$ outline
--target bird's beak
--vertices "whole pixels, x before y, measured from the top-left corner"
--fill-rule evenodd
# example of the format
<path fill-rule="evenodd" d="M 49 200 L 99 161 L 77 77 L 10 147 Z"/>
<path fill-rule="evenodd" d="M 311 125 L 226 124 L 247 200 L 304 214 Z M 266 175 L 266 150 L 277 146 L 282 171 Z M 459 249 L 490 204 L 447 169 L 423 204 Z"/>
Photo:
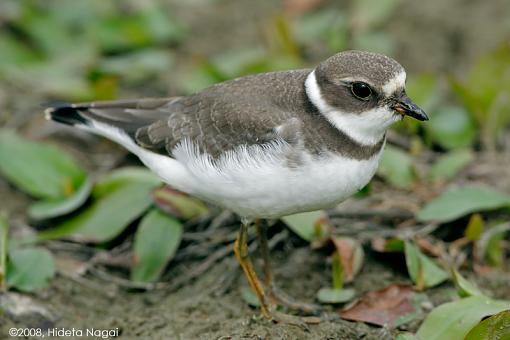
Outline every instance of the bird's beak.
<path fill-rule="evenodd" d="M 411 100 L 406 94 L 403 94 L 391 108 L 403 116 L 407 115 L 416 119 L 420 121 L 426 121 L 430 119 L 425 112 L 419 107 L 414 103 Z"/>

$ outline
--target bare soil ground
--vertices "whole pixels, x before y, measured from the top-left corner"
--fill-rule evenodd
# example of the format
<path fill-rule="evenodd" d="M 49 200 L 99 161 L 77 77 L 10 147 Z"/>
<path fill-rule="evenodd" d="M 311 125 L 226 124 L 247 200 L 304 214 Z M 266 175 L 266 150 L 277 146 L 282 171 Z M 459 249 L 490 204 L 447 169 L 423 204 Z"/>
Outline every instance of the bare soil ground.
<path fill-rule="evenodd" d="M 112 329 L 118 328 L 122 338 L 133 339 L 392 339 L 395 331 L 342 320 L 335 320 L 311 326 L 306 330 L 291 325 L 275 324 L 260 318 L 257 310 L 248 306 L 241 296 L 241 289 L 247 285 L 230 253 L 197 279 L 176 290 L 160 289 L 143 292 L 132 289 L 126 289 L 95 275 L 74 279 L 60 275 L 51 283 L 51 288 L 29 297 L 31 306 L 40 306 L 52 315 L 36 310 L 20 316 L 0 315 L 0 334 L 6 334 L 9 327 L 48 327 Z M 445 1 L 436 0 L 427 2 L 403 2 L 388 27 L 397 40 L 399 60 L 411 71 L 459 72 L 477 56 L 479 52 L 495 45 L 506 36 L 510 11 L 507 1 Z M 211 54 L 242 39 L 243 45 L 256 44 L 262 39 L 256 28 L 260 23 L 260 16 L 269 15 L 275 8 L 274 2 L 236 1 L 206 2 L 194 1 L 195 6 L 181 6 L 177 0 L 173 2 L 177 13 L 188 21 L 194 32 L 181 48 L 183 59 L 191 53 Z M 277 284 L 291 295 L 305 301 L 313 301 L 317 290 L 330 283 L 330 275 L 327 254 L 310 248 L 296 236 L 290 234 L 272 250 Z M 368 251 L 363 269 L 352 285 L 359 294 L 395 283 L 410 283 L 402 260 L 383 257 Z M 459 184 L 481 181 L 510 193 L 509 156 L 478 154 L 476 162 L 457 179 Z M 126 162 L 121 151 L 107 143 L 91 139 L 88 149 L 67 145 L 85 167 L 98 171 L 120 162 Z M 23 232 L 24 214 L 28 201 L 25 196 L 0 179 L 0 200 L 2 208 L 10 212 L 19 232 Z M 510 274 L 506 272 L 495 272 L 482 277 L 469 276 L 494 297 L 510 299 Z M 455 294 L 453 284 L 447 283 L 426 292 L 425 301 L 430 301 L 434 306 L 451 299 Z M 172 263 L 165 278 L 169 283 L 199 265 L 201 261 L 181 259 L 178 263 Z M 409 193 L 395 191 L 377 181 L 373 194 L 382 197 L 402 197 L 404 201 Z M 30 135 L 41 135 L 41 119 L 25 118 L 23 124 Z M 26 116 L 29 109 L 23 104 L 16 104 L 10 107 L 18 116 Z M 416 319 L 405 327 L 412 331 L 418 327 L 426 312 L 426 307 Z M 276 225 L 272 235 L 279 235 L 283 230 L 282 225 Z M 346 206 L 362 206 L 363 202 L 350 200 Z M 329 308 L 333 315 L 338 309 Z"/>

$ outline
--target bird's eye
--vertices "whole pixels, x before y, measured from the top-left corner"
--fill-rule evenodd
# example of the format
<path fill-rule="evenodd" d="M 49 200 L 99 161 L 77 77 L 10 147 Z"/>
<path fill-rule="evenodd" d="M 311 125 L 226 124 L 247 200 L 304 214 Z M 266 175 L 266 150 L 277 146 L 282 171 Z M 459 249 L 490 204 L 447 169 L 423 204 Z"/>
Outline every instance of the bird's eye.
<path fill-rule="evenodd" d="M 369 85 L 363 82 L 353 82 L 351 86 L 351 91 L 354 96 L 359 99 L 364 100 L 368 100 L 371 95 L 372 95 L 372 91 Z"/>

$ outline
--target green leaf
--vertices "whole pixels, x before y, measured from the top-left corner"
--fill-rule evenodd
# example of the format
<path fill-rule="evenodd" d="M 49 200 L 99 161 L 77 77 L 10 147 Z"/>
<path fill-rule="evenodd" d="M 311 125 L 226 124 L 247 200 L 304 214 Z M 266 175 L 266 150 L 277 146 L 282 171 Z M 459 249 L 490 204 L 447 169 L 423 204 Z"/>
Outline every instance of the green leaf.
<path fill-rule="evenodd" d="M 380 0 L 375 2 L 370 0 L 358 0 L 352 3 L 351 22 L 353 22 L 358 29 L 366 30 L 383 23 L 387 21 L 398 7 L 400 0 Z"/>
<path fill-rule="evenodd" d="M 232 49 L 225 51 L 218 55 L 214 56 L 210 62 L 215 71 L 220 73 L 222 78 L 235 78 L 247 74 L 252 67 L 263 62 L 266 52 L 264 49 L 258 47 L 249 46 L 237 49 Z"/>
<path fill-rule="evenodd" d="M 142 10 L 136 11 L 136 15 L 125 15 L 109 16 L 98 22 L 92 27 L 94 35 L 99 43 L 102 49 L 108 51 L 116 51 L 132 49 L 177 41 L 182 38 L 184 31 L 181 25 L 173 18 L 168 15 L 168 12 L 157 6 L 147 6 Z"/>
<path fill-rule="evenodd" d="M 456 269 L 452 269 L 452 277 L 457 290 L 457 292 L 460 297 L 479 296 L 484 296 L 484 295 L 475 284 L 472 283 L 465 279 Z"/>
<path fill-rule="evenodd" d="M 17 86 L 25 88 L 26 91 L 32 91 L 37 94 L 71 100 L 78 100 L 89 99 L 93 92 L 87 77 L 88 75 L 87 71 L 92 63 L 94 63 L 97 57 L 97 52 L 94 47 L 88 44 L 74 44 L 73 49 L 67 49 L 65 53 L 57 55 L 44 62 L 32 63 L 23 67 L 15 67 L 6 69 L 6 77 Z"/>
<path fill-rule="evenodd" d="M 60 19 L 59 21 L 51 11 L 40 11 L 32 13 L 32 15 L 27 15 L 21 20 L 17 21 L 18 28 L 28 35 L 32 43 L 36 45 L 37 49 L 42 51 L 45 55 L 50 57 L 65 53 L 67 52 L 69 46 L 73 45 L 73 40 L 64 23 Z"/>
<path fill-rule="evenodd" d="M 403 253 L 404 251 L 405 244 L 404 240 L 396 238 L 391 238 L 387 239 L 383 238 L 375 238 L 371 240 L 371 245 L 372 249 L 378 252 L 385 253 Z"/>
<path fill-rule="evenodd" d="M 46 287 L 55 274 L 55 263 L 52 255 L 48 250 L 41 248 L 22 248 L 18 249 L 15 249 L 9 252 L 9 259 L 7 271 L 7 282 L 10 287 L 13 287 L 21 291 L 30 292 Z"/>
<path fill-rule="evenodd" d="M 485 259 L 491 266 L 496 267 L 502 267 L 505 261 L 505 253 L 503 245 L 503 241 L 508 233 L 510 233 L 510 223 L 502 223 L 488 228 L 483 234 L 477 245 L 481 254 L 483 254 Z"/>
<path fill-rule="evenodd" d="M 416 335 L 421 339 L 432 340 L 442 340 L 463 339 L 466 335 L 483 317 L 497 313 L 510 308 L 510 301 L 492 300 L 488 298 L 480 296 L 472 296 L 456 301 L 443 304 L 434 309 L 426 318 L 420 327 Z"/>
<path fill-rule="evenodd" d="M 142 219 L 135 235 L 134 244 L 134 264 L 131 274 L 131 279 L 135 281 L 150 282 L 157 280 L 169 260 L 174 256 L 181 241 L 183 227 L 181 223 L 175 219 L 158 210 L 153 209 Z"/>
<path fill-rule="evenodd" d="M 79 188 L 85 179 L 85 174 L 76 164 L 71 157 L 68 156 L 60 150 L 49 145 L 27 141 L 11 132 L 6 130 L 0 130 L 0 172 L 11 182 L 24 191 L 35 197 L 49 199 L 57 199 L 70 196 Z"/>
<path fill-rule="evenodd" d="M 395 48 L 395 42 L 393 37 L 385 32 L 377 31 L 367 31 L 350 38 L 353 40 L 352 44 L 355 49 L 364 50 L 368 50 L 379 53 L 386 54 L 392 54 Z"/>
<path fill-rule="evenodd" d="M 186 220 L 206 215 L 209 211 L 206 205 L 198 199 L 177 191 L 169 187 L 163 187 L 154 191 L 152 196 L 155 203 L 160 209 L 170 214 L 183 219 Z"/>
<path fill-rule="evenodd" d="M 393 185 L 399 188 L 409 188 L 412 184 L 415 178 L 412 158 L 405 152 L 398 148 L 388 145 L 387 144 L 381 159 L 378 174 L 381 176 Z"/>
<path fill-rule="evenodd" d="M 452 151 L 440 157 L 433 165 L 430 170 L 429 176 L 431 180 L 435 181 L 451 179 L 455 176 L 471 162 L 473 161 L 474 157 L 472 151 L 467 149 L 459 150 Z"/>
<path fill-rule="evenodd" d="M 344 285 L 344 271 L 340 257 L 338 251 L 333 254 L 332 259 L 332 281 L 333 289 L 336 290 L 342 290 Z"/>
<path fill-rule="evenodd" d="M 476 137 L 476 129 L 474 124 L 465 110 L 458 107 L 444 107 L 441 111 L 436 113 L 432 111 L 430 119 L 424 126 L 426 130 L 432 139 L 441 146 L 447 149 L 454 149 L 468 147 L 472 145 Z"/>
<path fill-rule="evenodd" d="M 102 59 L 99 69 L 100 72 L 117 75 L 129 82 L 134 83 L 152 78 L 153 79 L 166 72 L 171 72 L 171 68 L 174 60 L 173 55 L 166 50 L 160 49 L 145 49 L 126 54 L 118 55 Z"/>
<path fill-rule="evenodd" d="M 510 340 L 510 310 L 506 310 L 485 319 L 478 324 L 470 330 L 468 334 L 466 335 L 465 340 L 497 339 L 500 340 Z"/>
<path fill-rule="evenodd" d="M 318 227 L 321 223 L 321 219 L 325 219 L 325 213 L 322 209 L 317 211 L 307 212 L 286 216 L 282 218 L 283 222 L 294 232 L 299 236 L 305 240 L 311 242 L 319 236 L 317 232 Z"/>
<path fill-rule="evenodd" d="M 436 75 L 430 74 L 422 74 L 417 76 L 411 76 L 408 80 L 406 87 L 406 92 L 413 100 L 418 106 L 426 111 L 430 111 L 437 103 L 439 95 L 438 94 L 438 79 Z"/>
<path fill-rule="evenodd" d="M 123 167 L 110 172 L 105 176 L 96 181 L 92 193 L 93 197 L 97 199 L 109 194 L 119 188 L 131 183 L 137 182 L 138 183 L 147 183 L 147 185 L 155 187 L 161 184 L 161 180 L 152 172 L 146 168 L 142 167 Z"/>
<path fill-rule="evenodd" d="M 405 242 L 405 256 L 407 268 L 410 276 L 412 280 L 415 284 L 418 290 L 421 290 L 438 285 L 448 279 L 448 274 L 442 269 L 435 264 L 436 263 L 420 252 L 416 246 L 410 242 Z"/>
<path fill-rule="evenodd" d="M 476 212 L 496 209 L 510 206 L 510 196 L 505 194 L 488 188 L 476 187 L 463 187 L 450 190 L 445 192 L 427 204 L 417 215 L 418 221 L 426 221 L 449 222 L 471 213 Z"/>
<path fill-rule="evenodd" d="M 404 333 L 400 333 L 396 336 L 395 340 L 420 340 L 417 336 L 411 333 L 407 332 L 402 332 Z"/>
<path fill-rule="evenodd" d="M 156 183 L 144 182 L 132 182 L 116 188 L 100 197 L 88 208 L 78 215 L 64 222 L 55 228 L 40 233 L 38 238 L 42 240 L 60 238 L 72 236 L 73 239 L 85 242 L 103 242 L 111 240 L 121 233 L 126 227 L 148 209 L 151 204 L 150 193 L 154 188 Z"/>
<path fill-rule="evenodd" d="M 295 23 L 293 26 L 293 34 L 300 43 L 302 45 L 314 45 L 318 42 L 322 42 L 326 41 L 331 51 L 334 52 L 344 49 L 347 43 L 348 25 L 348 21 L 346 15 L 340 11 L 332 8 L 327 8 L 320 10 L 311 12 L 297 18 Z"/>
<path fill-rule="evenodd" d="M 30 218 L 38 220 L 47 219 L 65 215 L 77 209 L 85 203 L 89 196 L 92 188 L 92 184 L 90 180 L 86 179 L 77 192 L 70 197 L 56 200 L 45 200 L 37 202 L 31 205 L 28 210 L 28 214 Z"/>
<path fill-rule="evenodd" d="M 483 219 L 481 215 L 477 213 L 472 215 L 471 215 L 470 219 L 466 228 L 465 233 L 464 232 L 466 238 L 472 241 L 478 241 L 481 237 L 485 228 L 485 224 Z"/>
<path fill-rule="evenodd" d="M 317 294 L 317 299 L 322 303 L 331 303 L 329 304 L 344 303 L 353 300 L 356 294 L 355 289 L 345 289 L 325 288 L 321 288 Z"/>
<path fill-rule="evenodd" d="M 1 211 L 0 213 L 0 292 L 3 292 L 5 290 L 6 276 L 7 270 L 6 261 L 7 257 L 8 235 L 8 231 L 9 227 L 8 226 L 7 219 Z"/>
<path fill-rule="evenodd" d="M 508 94 L 510 90 L 510 78 L 509 74 L 510 66 L 510 47 L 506 44 L 502 44 L 501 46 L 489 52 L 478 60 L 469 71 L 466 81 L 462 83 L 454 79 L 451 80 L 451 88 L 457 95 L 464 107 L 466 107 L 482 129 L 482 139 L 485 143 L 490 142 L 498 136 L 504 129 L 510 121 L 510 110 L 508 110 L 510 98 Z M 477 86 L 472 86 L 472 84 L 477 84 Z"/>
<path fill-rule="evenodd" d="M 18 66 L 23 66 L 37 61 L 38 59 L 36 55 L 25 45 L 18 40 L 20 39 L 16 39 L 4 33 L 5 34 L 0 34 L 0 60 L 2 60 L 2 63 L 0 63 L 0 73 L 5 70 L 9 67 Z"/>

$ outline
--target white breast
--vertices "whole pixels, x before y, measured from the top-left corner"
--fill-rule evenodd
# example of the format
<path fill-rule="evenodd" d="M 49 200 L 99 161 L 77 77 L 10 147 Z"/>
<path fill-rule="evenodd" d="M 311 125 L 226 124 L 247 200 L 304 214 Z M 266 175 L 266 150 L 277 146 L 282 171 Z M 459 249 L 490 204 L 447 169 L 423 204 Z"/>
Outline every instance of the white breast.
<path fill-rule="evenodd" d="M 172 170 L 158 164 L 145 163 L 170 184 L 180 189 L 229 209 L 244 217 L 257 218 L 269 218 L 278 217 L 298 212 L 314 210 L 329 207 L 342 201 L 366 185 L 375 173 L 379 159 L 379 153 L 368 160 L 357 160 L 331 154 L 317 159 L 303 152 L 302 156 L 303 162 L 295 167 L 288 167 L 284 156 L 291 146 L 281 140 L 265 146 L 257 146 L 241 147 L 224 155 L 214 162 L 209 156 L 199 153 L 197 148 L 189 142 L 181 143 L 174 151 L 175 159 L 187 170 L 186 183 L 178 183 L 171 175 Z"/>

